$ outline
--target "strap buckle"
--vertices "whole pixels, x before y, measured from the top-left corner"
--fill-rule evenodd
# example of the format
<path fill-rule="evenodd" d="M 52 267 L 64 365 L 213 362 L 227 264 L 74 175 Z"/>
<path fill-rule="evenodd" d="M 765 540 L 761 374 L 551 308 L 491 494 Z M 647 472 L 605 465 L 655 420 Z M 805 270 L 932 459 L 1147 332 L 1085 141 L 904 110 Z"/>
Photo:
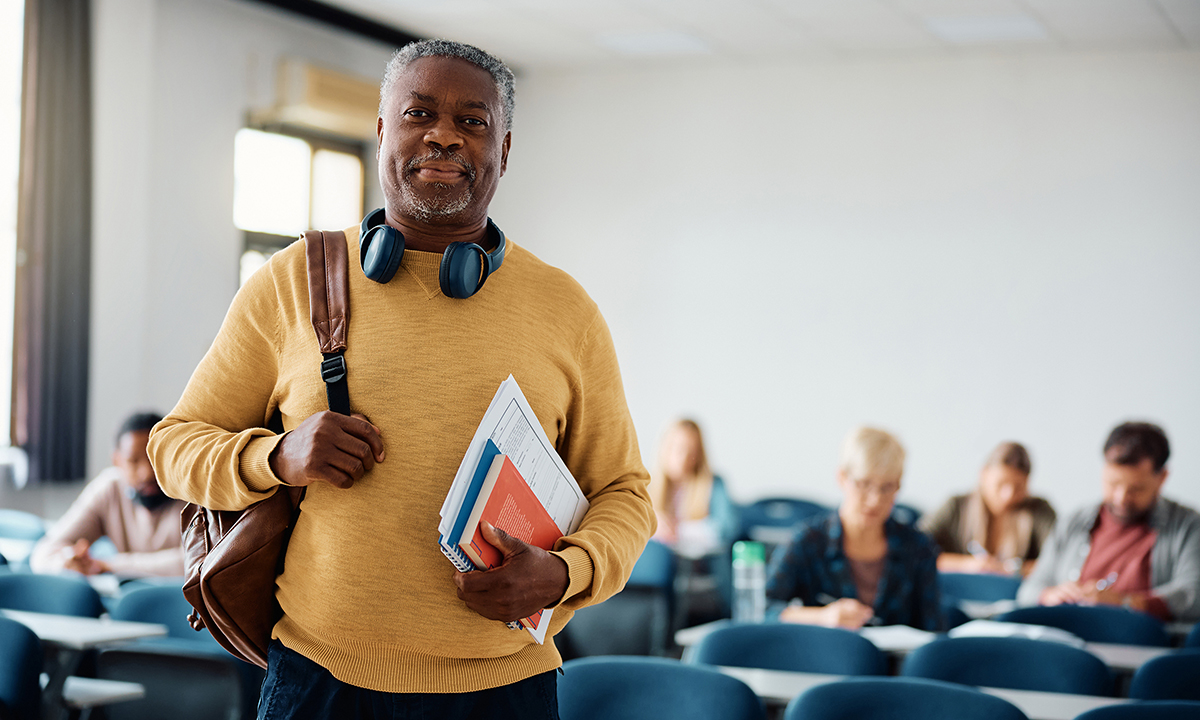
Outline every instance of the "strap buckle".
<path fill-rule="evenodd" d="M 347 372 L 347 366 L 344 357 L 342 353 L 337 353 L 326 358 L 321 364 L 321 376 L 325 383 L 330 384 L 336 383 L 345 379 Z"/>

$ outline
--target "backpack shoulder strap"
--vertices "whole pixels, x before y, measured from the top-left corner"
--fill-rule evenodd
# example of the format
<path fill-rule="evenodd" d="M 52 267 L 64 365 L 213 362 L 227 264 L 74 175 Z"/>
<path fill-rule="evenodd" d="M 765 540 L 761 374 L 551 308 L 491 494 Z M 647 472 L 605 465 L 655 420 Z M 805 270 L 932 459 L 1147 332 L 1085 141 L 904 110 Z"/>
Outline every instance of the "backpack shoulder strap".
<path fill-rule="evenodd" d="M 343 231 L 306 231 L 303 237 L 305 244 L 311 319 L 323 358 L 320 368 L 321 375 L 326 384 L 328 402 L 331 410 L 346 415 L 350 415 L 350 404 L 346 379 L 347 369 L 344 356 L 349 320 L 347 242 Z"/>

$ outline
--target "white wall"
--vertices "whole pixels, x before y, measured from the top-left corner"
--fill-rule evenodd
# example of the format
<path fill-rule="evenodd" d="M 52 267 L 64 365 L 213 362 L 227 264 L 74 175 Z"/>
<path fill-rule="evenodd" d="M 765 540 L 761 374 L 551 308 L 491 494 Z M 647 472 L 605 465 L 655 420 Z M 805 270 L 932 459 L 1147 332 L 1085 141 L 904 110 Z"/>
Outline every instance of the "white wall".
<path fill-rule="evenodd" d="M 1200 507 L 1200 322 L 1200 53 L 1119 54 L 903 59 L 570 73 L 531 73 L 520 78 L 513 150 L 492 214 L 513 239 L 573 273 L 601 304 L 616 339 L 630 401 L 648 462 L 663 426 L 680 412 L 697 416 L 708 430 L 712 458 L 740 500 L 785 491 L 833 501 L 832 473 L 839 439 L 855 422 L 875 422 L 898 432 L 911 454 L 903 500 L 927 507 L 972 483 L 978 464 L 994 442 L 1011 437 L 1027 443 L 1035 457 L 1035 489 L 1065 508 L 1097 495 L 1100 442 L 1111 425 L 1129 416 L 1161 421 L 1176 445 L 1170 493 Z M 231 223 L 233 137 L 250 107 L 271 101 L 276 57 L 297 54 L 368 77 L 381 74 L 389 49 L 257 5 L 221 0 L 98 0 L 96 7 L 96 199 L 90 467 L 105 464 L 115 423 L 134 407 L 171 408 L 216 331 L 236 287 L 240 234 Z"/>
<path fill-rule="evenodd" d="M 301 58 L 368 78 L 380 77 L 392 48 L 256 4 L 226 0 L 95 0 L 94 9 L 95 188 L 89 468 L 92 474 L 107 464 L 116 427 L 128 412 L 146 407 L 170 411 L 214 336 L 237 287 L 243 234 L 232 225 L 234 134 L 245 125 L 249 110 L 273 104 L 277 61 L 282 56 Z"/>
<path fill-rule="evenodd" d="M 1113 424 L 1130 417 L 1160 421 L 1175 444 L 1169 493 L 1200 507 L 1200 54 L 1193 53 L 999 56 L 533 75 L 521 84 L 511 160 L 492 214 L 514 239 L 575 275 L 601 304 L 614 334 L 645 458 L 652 462 L 660 430 L 677 414 L 695 415 L 707 430 L 711 458 L 739 499 L 784 492 L 837 501 L 832 477 L 840 438 L 855 423 L 878 424 L 897 433 L 910 451 L 903 500 L 929 509 L 951 492 L 968 489 L 992 445 L 1010 437 L 1028 444 L 1035 462 L 1034 489 L 1065 509 L 1099 496 L 1100 445 Z"/>

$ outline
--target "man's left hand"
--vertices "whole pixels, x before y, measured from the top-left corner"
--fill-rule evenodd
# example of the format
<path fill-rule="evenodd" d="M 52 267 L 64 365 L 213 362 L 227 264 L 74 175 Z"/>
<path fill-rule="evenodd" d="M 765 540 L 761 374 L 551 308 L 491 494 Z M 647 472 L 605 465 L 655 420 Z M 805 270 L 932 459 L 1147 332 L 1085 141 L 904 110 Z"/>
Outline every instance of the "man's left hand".
<path fill-rule="evenodd" d="M 489 570 L 455 574 L 458 596 L 468 607 L 486 618 L 508 622 L 515 621 L 529 616 L 560 601 L 567 589 L 569 580 L 566 563 L 560 558 L 540 548 L 528 544 L 484 522 L 481 526 L 484 539 L 502 553 L 503 561 L 499 567 Z"/>

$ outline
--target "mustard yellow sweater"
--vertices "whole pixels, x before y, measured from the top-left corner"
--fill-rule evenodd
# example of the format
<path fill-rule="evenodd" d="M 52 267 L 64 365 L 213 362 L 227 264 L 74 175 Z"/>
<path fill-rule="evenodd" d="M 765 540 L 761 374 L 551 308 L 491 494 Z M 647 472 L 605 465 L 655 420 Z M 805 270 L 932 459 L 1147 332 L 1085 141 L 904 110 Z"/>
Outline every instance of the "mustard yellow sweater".
<path fill-rule="evenodd" d="M 592 503 L 579 531 L 559 541 L 555 551 L 567 562 L 570 580 L 565 599 L 554 613 L 551 633 L 557 633 L 578 607 L 604 600 L 621 589 L 654 526 L 654 513 L 609 331 L 594 303 L 573 279 L 510 242 L 506 260 L 477 295 L 464 301 L 444 297 L 438 287 L 439 254 L 406 251 L 396 277 L 385 286 L 366 279 L 358 265 L 358 232 L 348 229 L 350 312 L 347 358 L 351 407 L 380 428 L 387 458 L 348 490 L 320 483 L 309 486 L 288 550 L 285 572 L 278 579 L 277 596 L 285 613 L 273 635 L 352 685 L 389 692 L 465 692 L 508 684 L 557 667 L 562 662 L 552 642 L 539 646 L 528 633 L 479 616 L 457 599 L 452 566 L 438 547 L 439 510 L 472 435 L 498 386 L 511 373 L 520 385 L 552 442 Z M 215 509 L 241 509 L 272 494 L 280 484 L 267 459 L 280 438 L 262 427 L 277 405 L 288 430 L 328 405 L 319 372 L 320 355 L 310 319 L 303 242 L 298 242 L 273 257 L 236 296 L 215 341 L 195 371 L 176 407 L 152 434 L 148 452 L 166 493 Z"/>

